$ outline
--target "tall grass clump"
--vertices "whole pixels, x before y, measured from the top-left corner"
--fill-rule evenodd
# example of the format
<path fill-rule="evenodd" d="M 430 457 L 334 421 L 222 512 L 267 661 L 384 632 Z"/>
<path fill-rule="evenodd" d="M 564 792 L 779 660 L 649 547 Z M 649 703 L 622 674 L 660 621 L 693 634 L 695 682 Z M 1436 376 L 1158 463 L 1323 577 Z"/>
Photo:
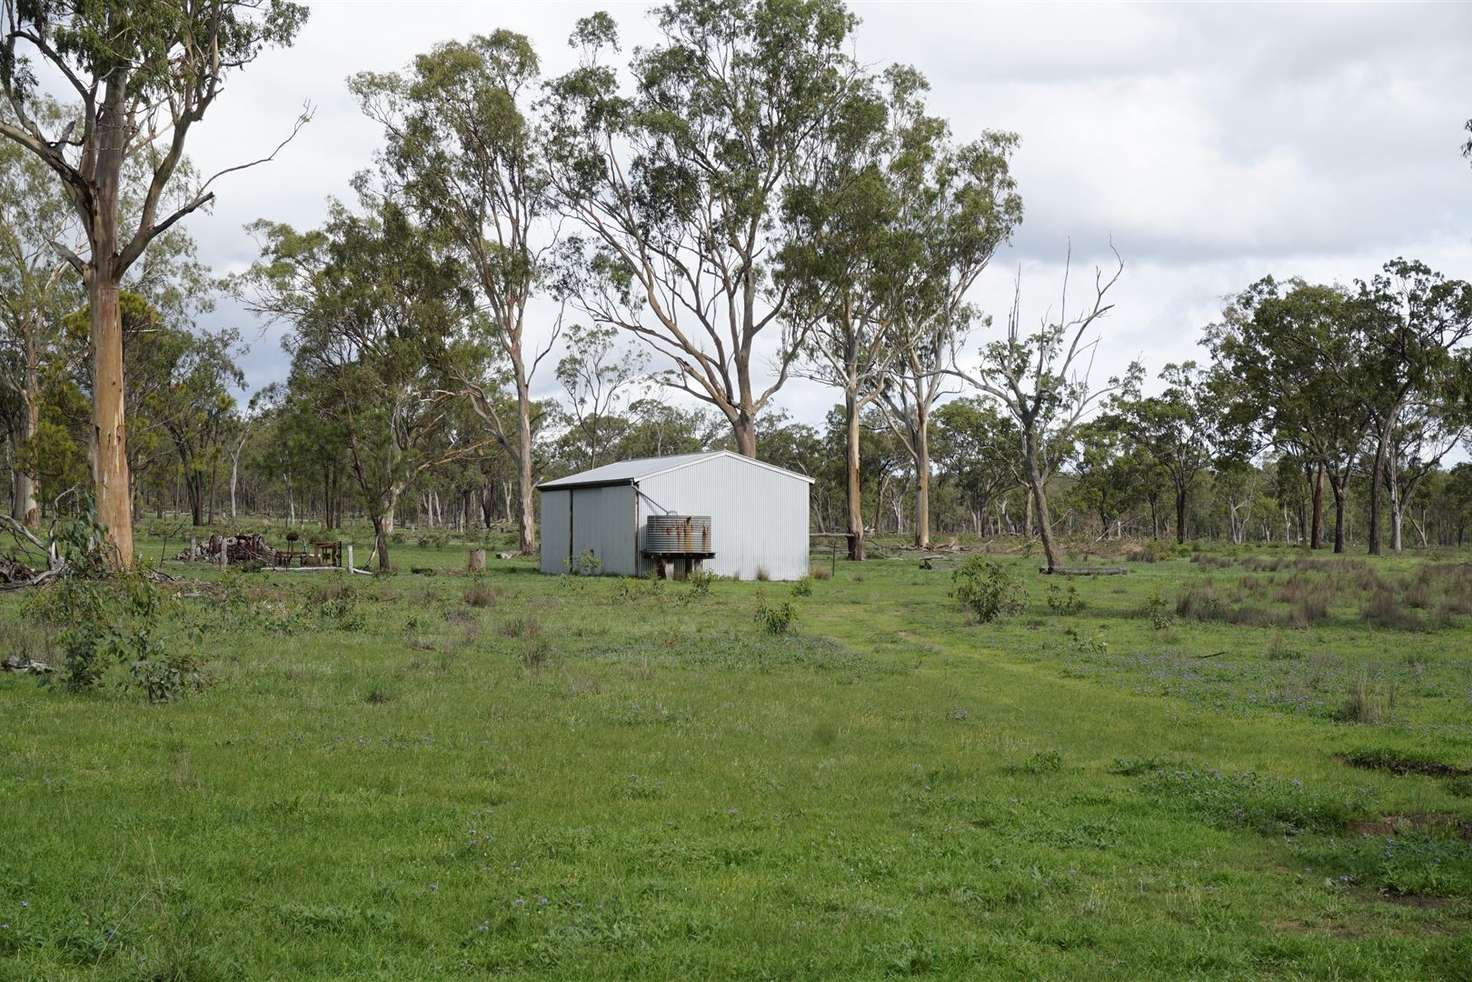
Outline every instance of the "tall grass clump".
<path fill-rule="evenodd" d="M 1375 683 L 1366 674 L 1361 674 L 1348 688 L 1346 699 L 1334 717 L 1342 722 L 1366 725 L 1377 725 L 1388 722 L 1394 713 L 1396 698 L 1396 689 L 1393 681 L 1382 684 Z"/>

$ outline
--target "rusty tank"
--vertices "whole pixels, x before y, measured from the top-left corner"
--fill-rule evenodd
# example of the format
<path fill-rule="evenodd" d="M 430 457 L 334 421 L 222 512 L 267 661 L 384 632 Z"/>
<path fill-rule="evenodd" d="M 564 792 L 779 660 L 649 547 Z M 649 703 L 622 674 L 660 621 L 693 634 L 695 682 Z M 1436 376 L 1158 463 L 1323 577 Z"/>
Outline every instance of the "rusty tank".
<path fill-rule="evenodd" d="M 644 552 L 650 555 L 663 556 L 713 556 L 711 516 L 685 515 L 652 515 L 647 518 Z"/>

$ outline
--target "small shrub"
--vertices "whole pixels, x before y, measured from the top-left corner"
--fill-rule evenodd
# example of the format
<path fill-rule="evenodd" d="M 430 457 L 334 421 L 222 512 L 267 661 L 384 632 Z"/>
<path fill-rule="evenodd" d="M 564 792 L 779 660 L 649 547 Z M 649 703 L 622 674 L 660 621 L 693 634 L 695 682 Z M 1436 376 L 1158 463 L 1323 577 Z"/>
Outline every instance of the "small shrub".
<path fill-rule="evenodd" d="M 1047 598 L 1048 606 L 1053 613 L 1062 616 L 1072 616 L 1081 612 L 1087 607 L 1086 603 L 1079 594 L 1075 585 L 1070 582 L 1065 589 L 1055 583 L 1049 585 Z"/>
<path fill-rule="evenodd" d="M 790 633 L 798 617 L 797 606 L 788 599 L 777 603 L 769 603 L 763 598 L 755 612 L 754 619 L 763 626 L 768 633 L 775 635 L 784 635 Z"/>
<path fill-rule="evenodd" d="M 755 572 L 755 577 L 758 582 L 766 582 L 770 580 L 770 575 L 765 566 L 758 565 Z"/>
<path fill-rule="evenodd" d="M 59 678 L 63 688 L 72 693 L 80 693 L 94 688 L 101 682 L 106 664 L 104 654 L 106 636 L 100 625 L 94 622 L 84 621 L 73 625 L 62 632 L 59 638 L 62 655 L 62 665 Z"/>
<path fill-rule="evenodd" d="M 596 576 L 601 574 L 603 567 L 602 561 L 591 550 L 587 550 L 570 563 L 565 564 L 567 572 L 573 575 L 584 576 Z"/>
<path fill-rule="evenodd" d="M 1145 614 L 1150 621 L 1153 629 L 1157 631 L 1168 630 L 1174 622 L 1168 603 L 1159 587 L 1155 587 L 1145 605 Z"/>
<path fill-rule="evenodd" d="M 811 596 L 813 590 L 811 577 L 803 577 L 792 584 L 791 592 L 794 597 L 806 597 Z"/>
<path fill-rule="evenodd" d="M 714 573 L 704 570 L 693 570 L 687 577 L 689 596 L 697 598 L 703 598 L 708 596 L 715 577 Z"/>
<path fill-rule="evenodd" d="M 979 623 L 989 623 L 1002 616 L 1020 612 L 1025 607 L 1025 593 L 1012 572 L 1002 565 L 979 556 L 973 556 L 952 573 L 952 594 Z"/>

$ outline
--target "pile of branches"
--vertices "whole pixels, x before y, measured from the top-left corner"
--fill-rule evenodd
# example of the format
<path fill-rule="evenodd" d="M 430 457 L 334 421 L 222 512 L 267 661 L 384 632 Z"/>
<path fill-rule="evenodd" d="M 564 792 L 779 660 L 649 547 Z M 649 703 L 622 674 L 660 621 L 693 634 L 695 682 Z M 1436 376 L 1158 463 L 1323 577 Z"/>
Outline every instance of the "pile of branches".
<path fill-rule="evenodd" d="M 71 565 L 64 556 L 56 537 L 55 528 L 44 542 L 30 529 L 12 517 L 0 514 L 0 528 L 10 532 L 19 548 L 15 554 L 0 555 L 0 590 L 42 585 L 69 572 Z"/>
<path fill-rule="evenodd" d="M 251 562 L 270 563 L 274 561 L 275 551 L 266 541 L 263 534 L 238 532 L 233 535 L 210 534 L 209 538 L 182 551 L 176 558 L 187 561 L 206 561 L 218 564 L 223 550 L 230 564 Z"/>

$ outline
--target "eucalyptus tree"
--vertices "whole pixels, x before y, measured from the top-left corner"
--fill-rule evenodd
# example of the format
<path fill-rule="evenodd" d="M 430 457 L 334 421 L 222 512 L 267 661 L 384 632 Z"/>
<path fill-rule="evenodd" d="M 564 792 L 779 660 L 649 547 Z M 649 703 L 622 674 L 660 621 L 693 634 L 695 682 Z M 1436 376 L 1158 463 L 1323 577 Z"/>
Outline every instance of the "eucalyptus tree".
<path fill-rule="evenodd" d="M 894 348 L 894 365 L 880 392 L 883 413 L 910 454 L 916 479 L 915 544 L 923 548 L 929 544 L 930 416 L 944 393 L 948 372 L 975 316 L 966 298 L 998 247 L 1008 240 L 1022 216 L 1022 204 L 1008 166 L 1018 139 L 1013 133 L 987 132 L 969 143 L 955 144 L 946 120 L 925 113 L 924 96 L 929 83 L 915 70 L 896 66 L 886 73 L 892 145 L 885 167 L 895 201 L 892 226 L 886 237 L 876 287 L 887 343 Z"/>
<path fill-rule="evenodd" d="M 569 421 L 569 435 L 576 445 L 579 456 L 578 466 L 586 469 L 598 466 L 603 451 L 613 449 L 611 424 L 623 422 L 620 412 L 629 393 L 646 375 L 647 353 L 619 348 L 617 330 L 606 325 L 572 325 L 567 336 L 567 351 L 556 367 L 556 375 L 567 396 L 565 414 Z"/>
<path fill-rule="evenodd" d="M 1207 329 L 1206 342 L 1222 372 L 1235 381 L 1233 405 L 1226 411 L 1234 421 L 1251 423 L 1269 444 L 1303 459 L 1327 477 L 1335 500 L 1334 552 L 1344 552 L 1348 492 L 1372 418 L 1361 386 L 1366 379 L 1364 319 L 1349 292 L 1340 287 L 1309 284 L 1297 279 L 1281 284 L 1267 276 L 1238 295 L 1226 310 L 1222 322 Z M 1313 544 L 1318 545 L 1318 492 L 1315 487 Z"/>
<path fill-rule="evenodd" d="M 252 310 L 291 323 L 287 346 L 293 358 L 289 388 L 312 393 L 314 411 L 332 421 L 345 442 L 350 469 L 374 528 L 379 568 L 389 569 L 389 547 L 399 498 L 415 479 L 437 465 L 478 452 L 480 443 L 444 437 L 452 418 L 440 373 L 447 346 L 474 310 L 463 269 L 427 231 L 415 225 L 401 207 L 389 200 L 370 199 L 371 210 L 358 215 L 336 204 L 324 228 L 301 233 L 285 225 L 259 221 L 251 227 L 262 241 L 262 257 L 235 285 Z"/>
<path fill-rule="evenodd" d="M 1105 414 L 1085 422 L 1078 427 L 1072 470 L 1076 479 L 1069 490 L 1069 496 L 1097 517 L 1100 528 L 1100 538 L 1108 538 L 1113 525 L 1116 535 L 1120 535 L 1124 516 L 1138 499 L 1135 464 L 1131 451 L 1135 449 L 1130 434 L 1120 419 L 1112 414 Z"/>
<path fill-rule="evenodd" d="M 1359 284 L 1354 306 L 1362 321 L 1363 355 L 1353 366 L 1357 373 L 1340 380 L 1363 395 L 1371 423 L 1374 451 L 1369 482 L 1368 552 L 1381 553 L 1381 490 L 1388 484 L 1387 465 L 1405 414 L 1412 403 L 1436 405 L 1452 379 L 1457 365 L 1456 352 L 1472 335 L 1472 284 L 1443 278 L 1423 263 L 1397 259 L 1386 263 L 1379 275 Z M 1392 522 L 1396 550 L 1400 548 L 1400 504 L 1394 500 Z"/>
<path fill-rule="evenodd" d="M 784 203 L 786 235 L 776 276 L 790 291 L 789 321 L 797 324 L 805 339 L 793 373 L 842 390 L 843 395 L 844 477 L 848 558 L 856 562 L 865 559 L 861 470 L 861 417 L 868 406 L 878 400 L 893 368 L 897 354 L 880 315 L 880 274 L 884 267 L 896 203 L 885 167 L 885 155 L 892 147 L 885 101 L 869 79 L 856 84 L 828 121 L 823 142 L 813 156 L 807 179 L 789 186 Z"/>
<path fill-rule="evenodd" d="M 1413 501 L 1427 479 L 1438 472 L 1443 461 L 1460 447 L 1472 428 L 1472 352 L 1461 351 L 1439 373 L 1441 382 L 1432 389 L 1407 399 L 1399 412 L 1397 424 L 1384 454 L 1382 476 L 1384 491 L 1389 496 L 1391 549 L 1399 553 L 1404 546 L 1404 523 Z M 1423 526 L 1419 531 L 1423 546 L 1427 544 L 1425 530 Z"/>
<path fill-rule="evenodd" d="M 157 236 L 214 199 L 210 185 L 220 176 L 250 164 L 227 168 L 204 180 L 177 181 L 187 138 L 213 105 L 228 78 L 269 47 L 290 44 L 306 17 L 306 8 L 289 0 L 200 0 L 186 4 L 168 0 L 99 3 L 88 0 L 3 0 L 0 4 L 0 86 L 13 116 L 0 122 L 0 134 L 34 154 L 54 172 L 75 211 L 87 242 L 83 250 L 63 253 L 84 281 L 89 295 L 94 437 L 93 460 L 97 518 L 107 528 L 115 565 L 128 568 L 133 562 L 131 495 L 126 444 L 123 342 L 119 294 L 124 276 Z M 72 99 L 65 108 L 68 121 L 52 126 L 31 109 L 38 92 L 35 59 L 59 76 Z M 120 218 L 124 167 L 133 160 L 150 174 L 139 206 L 124 228 Z"/>
<path fill-rule="evenodd" d="M 1209 468 L 1228 441 L 1221 402 L 1211 374 L 1199 368 L 1193 360 L 1166 365 L 1158 375 L 1163 387 L 1159 393 L 1148 397 L 1135 396 L 1118 400 L 1115 409 L 1133 440 L 1150 455 L 1169 477 L 1174 492 L 1177 542 L 1184 543 L 1187 536 L 1190 494 L 1198 476 Z"/>
<path fill-rule="evenodd" d="M 532 381 L 534 374 L 556 338 L 555 324 L 541 348 L 529 349 L 527 309 L 546 273 L 544 259 L 556 238 L 546 221 L 549 208 L 544 147 L 530 105 L 539 85 L 539 60 L 528 38 L 503 29 L 489 35 L 439 44 L 401 73 L 359 73 L 349 83 L 366 113 L 384 127 L 387 144 L 382 156 L 385 177 L 400 190 L 423 222 L 442 230 L 473 274 L 487 316 L 465 321 L 475 347 L 482 348 L 499 368 L 486 373 L 480 359 L 454 362 L 453 378 L 498 442 L 516 460 L 519 489 L 519 540 L 522 553 L 536 550 Z M 514 419 L 500 410 L 500 401 L 489 391 L 504 379 L 514 393 Z"/>
<path fill-rule="evenodd" d="M 574 225 L 586 281 L 575 301 L 593 321 L 632 332 L 668 364 L 660 379 L 723 413 L 740 454 L 756 456 L 758 415 L 788 378 L 801 349 L 802 332 L 788 317 L 791 287 L 774 279 L 771 268 L 783 236 L 783 200 L 789 182 L 802 181 L 852 83 L 853 65 L 844 53 L 856 21 L 839 0 L 674 0 L 654 12 L 657 43 L 634 52 L 627 95 L 616 72 L 598 59 L 619 47 L 615 23 L 604 13 L 580 21 L 571 42 L 582 49 L 582 64 L 549 85 L 547 103 L 552 184 L 562 211 Z M 766 374 L 758 360 L 766 353 L 772 362 Z"/>
<path fill-rule="evenodd" d="M 149 348 L 168 352 L 167 383 L 154 392 L 143 408 L 148 417 L 165 432 L 175 452 L 190 507 L 193 525 L 200 526 L 213 519 L 214 492 L 220 467 L 227 453 L 225 440 L 238 420 L 233 390 L 244 390 L 245 378 L 233 359 L 239 345 L 239 334 L 231 330 L 197 334 L 175 329 L 163 329 L 148 339 Z"/>
<path fill-rule="evenodd" d="M 76 219 L 70 204 L 42 160 L 11 141 L 0 141 L 0 384 L 14 396 L 13 444 L 20 450 L 39 429 L 42 398 L 41 383 L 43 365 L 58 354 L 62 316 L 80 304 L 69 264 L 52 243 L 65 242 L 76 235 Z M 40 524 L 35 477 L 27 468 L 15 467 L 13 478 L 14 518 L 33 528 Z M 53 123 L 60 115 L 60 109 L 38 98 L 32 108 L 36 116 Z M 0 121 L 10 117 L 7 106 L 0 103 Z"/>
<path fill-rule="evenodd" d="M 999 498 L 1019 483 L 1021 471 L 1018 455 L 1018 437 L 1014 420 L 998 411 L 995 401 L 970 398 L 952 400 L 938 408 L 934 417 L 937 427 L 938 462 L 955 481 L 970 513 L 974 531 L 982 536 L 992 506 Z"/>
<path fill-rule="evenodd" d="M 962 367 L 954 362 L 948 371 L 970 383 L 981 394 L 997 399 L 1018 425 L 1024 478 L 1029 490 L 1037 531 L 1043 547 L 1049 573 L 1059 568 L 1060 558 L 1053 534 L 1047 490 L 1048 461 L 1058 459 L 1060 446 L 1071 441 L 1077 428 L 1102 398 L 1138 382 L 1143 370 L 1132 364 L 1125 376 L 1111 378 L 1106 385 L 1094 387 L 1090 379 L 1102 321 L 1113 308 L 1108 295 L 1123 273 L 1124 263 L 1115 251 L 1116 267 L 1107 275 L 1101 267 L 1095 270 L 1092 299 L 1076 311 L 1070 308 L 1068 270 L 1071 266 L 1071 253 L 1065 272 L 1059 307 L 1043 318 L 1035 332 L 1025 334 L 1022 326 L 1020 273 L 1004 338 L 982 345 L 976 367 Z"/>

